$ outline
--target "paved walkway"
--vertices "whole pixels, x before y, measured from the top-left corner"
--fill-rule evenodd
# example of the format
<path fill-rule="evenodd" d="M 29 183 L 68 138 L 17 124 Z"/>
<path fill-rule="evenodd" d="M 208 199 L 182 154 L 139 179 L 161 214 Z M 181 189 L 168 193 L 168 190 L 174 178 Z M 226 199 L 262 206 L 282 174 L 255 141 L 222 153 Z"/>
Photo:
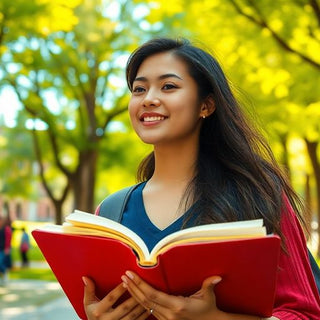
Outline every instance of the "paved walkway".
<path fill-rule="evenodd" d="M 5 286 L 0 287 L 0 320 L 57 320 L 79 320 L 71 305 L 57 282 L 52 282 L 37 280 L 10 280 L 10 278 Z"/>

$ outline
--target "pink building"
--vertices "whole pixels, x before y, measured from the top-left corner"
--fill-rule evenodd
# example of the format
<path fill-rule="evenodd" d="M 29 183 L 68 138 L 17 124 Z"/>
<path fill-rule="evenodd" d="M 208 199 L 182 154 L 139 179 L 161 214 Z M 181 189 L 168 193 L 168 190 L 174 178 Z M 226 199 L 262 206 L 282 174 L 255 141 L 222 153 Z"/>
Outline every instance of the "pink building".
<path fill-rule="evenodd" d="M 11 221 L 17 220 L 40 221 L 54 221 L 54 208 L 51 201 L 48 197 L 44 196 L 40 198 L 36 202 L 31 200 L 20 198 L 9 199 L 4 195 L 0 195 L 0 215 L 5 217 L 9 217 Z"/>

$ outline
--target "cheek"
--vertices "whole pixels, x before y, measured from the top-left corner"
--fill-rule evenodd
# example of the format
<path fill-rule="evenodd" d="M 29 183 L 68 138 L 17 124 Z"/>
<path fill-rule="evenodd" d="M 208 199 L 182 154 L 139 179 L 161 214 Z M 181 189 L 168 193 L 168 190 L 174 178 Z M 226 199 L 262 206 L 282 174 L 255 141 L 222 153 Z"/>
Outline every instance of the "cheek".
<path fill-rule="evenodd" d="M 136 110 L 134 102 L 133 103 L 132 98 L 129 102 L 128 107 L 128 111 L 131 121 L 132 121 L 134 116 L 136 112 Z"/>
<path fill-rule="evenodd" d="M 130 119 L 131 124 L 134 130 L 136 131 L 136 128 L 139 121 L 138 122 L 137 115 L 137 109 L 132 101 L 130 101 L 128 105 L 128 111 Z"/>
<path fill-rule="evenodd" d="M 199 104 L 194 103 L 196 104 L 190 104 L 186 105 L 184 111 L 180 112 L 180 124 L 184 126 L 185 130 L 189 131 L 189 130 L 193 131 L 199 125 L 200 121 L 199 122 L 200 116 L 200 106 L 197 105 Z M 186 109 L 187 108 L 190 110 L 186 111 Z"/>
<path fill-rule="evenodd" d="M 176 104 L 175 103 L 176 108 L 174 108 L 174 113 L 179 115 L 184 121 L 193 122 L 198 120 L 200 115 L 201 107 L 198 101 L 193 97 L 185 97 L 187 98 L 182 100 L 182 99 L 178 100 Z"/>

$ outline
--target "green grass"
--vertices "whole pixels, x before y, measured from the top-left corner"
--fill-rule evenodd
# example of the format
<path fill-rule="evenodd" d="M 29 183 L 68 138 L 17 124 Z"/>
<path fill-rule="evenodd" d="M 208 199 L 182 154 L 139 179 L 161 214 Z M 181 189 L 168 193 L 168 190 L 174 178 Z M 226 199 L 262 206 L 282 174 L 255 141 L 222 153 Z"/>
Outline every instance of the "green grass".
<path fill-rule="evenodd" d="M 13 268 L 9 273 L 9 279 L 29 279 L 51 281 L 56 281 L 56 279 L 51 269 L 45 268 Z"/>
<path fill-rule="evenodd" d="M 28 252 L 28 257 L 30 261 L 43 261 L 45 260 L 40 250 L 37 246 L 31 246 L 30 250 Z M 12 247 L 11 252 L 11 256 L 13 261 L 17 263 L 22 260 L 21 259 L 20 253 L 18 248 L 14 247 Z"/>

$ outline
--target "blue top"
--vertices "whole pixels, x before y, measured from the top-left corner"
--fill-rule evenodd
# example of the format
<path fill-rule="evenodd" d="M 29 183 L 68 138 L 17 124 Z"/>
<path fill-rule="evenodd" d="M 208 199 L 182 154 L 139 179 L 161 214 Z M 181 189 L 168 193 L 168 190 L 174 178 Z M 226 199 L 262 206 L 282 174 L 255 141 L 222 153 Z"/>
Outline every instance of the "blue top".
<path fill-rule="evenodd" d="M 183 222 L 183 215 L 167 227 L 161 231 L 157 226 L 155 226 L 149 218 L 146 212 L 144 205 L 142 193 L 143 189 L 146 185 L 146 181 L 137 187 L 131 194 L 129 198 L 125 209 L 122 218 L 121 223 L 139 235 L 146 244 L 150 252 L 161 239 L 170 234 L 181 229 Z"/>

